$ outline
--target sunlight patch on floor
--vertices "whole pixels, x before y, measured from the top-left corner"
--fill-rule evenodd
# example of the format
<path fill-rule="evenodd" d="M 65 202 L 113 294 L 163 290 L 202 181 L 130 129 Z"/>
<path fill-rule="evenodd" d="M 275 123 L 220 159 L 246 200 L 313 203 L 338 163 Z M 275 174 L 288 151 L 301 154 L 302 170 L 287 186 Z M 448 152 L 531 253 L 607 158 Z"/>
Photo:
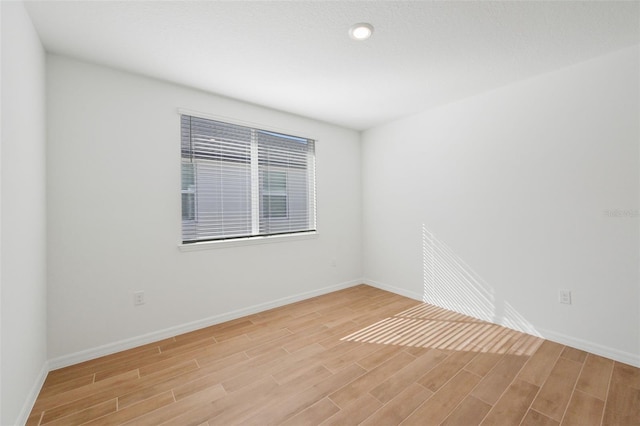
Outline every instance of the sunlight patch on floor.
<path fill-rule="evenodd" d="M 543 339 L 437 307 L 423 303 L 364 328 L 341 339 L 345 341 L 398 345 L 460 351 L 484 352 L 502 354 L 507 353 L 521 355 L 531 355 L 537 350 Z"/>

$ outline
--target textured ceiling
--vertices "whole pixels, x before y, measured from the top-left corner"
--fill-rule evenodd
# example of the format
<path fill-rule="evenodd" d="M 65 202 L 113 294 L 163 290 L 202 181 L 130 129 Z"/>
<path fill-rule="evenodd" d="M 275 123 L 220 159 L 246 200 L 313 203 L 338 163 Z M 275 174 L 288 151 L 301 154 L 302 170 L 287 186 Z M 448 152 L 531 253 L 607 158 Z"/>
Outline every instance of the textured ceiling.
<path fill-rule="evenodd" d="M 640 43 L 640 2 L 562 2 L 357 1 L 244 2 L 240 1 L 41 1 L 30 1 L 25 4 L 47 51 L 130 71 L 356 129 L 361 130 L 404 116 Z M 348 27 L 362 21 L 375 25 L 374 36 L 365 43 L 348 38 Z"/>

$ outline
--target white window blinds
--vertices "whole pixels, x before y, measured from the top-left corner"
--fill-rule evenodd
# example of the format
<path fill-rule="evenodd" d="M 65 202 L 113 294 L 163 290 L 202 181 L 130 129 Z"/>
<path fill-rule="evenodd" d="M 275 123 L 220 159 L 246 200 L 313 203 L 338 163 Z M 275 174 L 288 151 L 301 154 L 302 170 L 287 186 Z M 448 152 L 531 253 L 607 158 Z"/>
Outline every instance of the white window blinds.
<path fill-rule="evenodd" d="M 186 115 L 181 115 L 182 175 L 182 243 L 190 243 L 214 240 L 315 231 L 315 144 L 314 140 Z"/>

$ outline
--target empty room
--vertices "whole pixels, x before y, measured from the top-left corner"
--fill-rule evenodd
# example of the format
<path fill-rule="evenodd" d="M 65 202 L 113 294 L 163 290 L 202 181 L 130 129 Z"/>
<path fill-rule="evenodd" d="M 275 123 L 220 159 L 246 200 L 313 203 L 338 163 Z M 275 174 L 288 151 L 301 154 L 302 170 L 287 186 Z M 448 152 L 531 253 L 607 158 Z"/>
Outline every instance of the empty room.
<path fill-rule="evenodd" d="M 0 425 L 511 425 L 640 425 L 640 1 L 1 1 L 0 290 Z"/>

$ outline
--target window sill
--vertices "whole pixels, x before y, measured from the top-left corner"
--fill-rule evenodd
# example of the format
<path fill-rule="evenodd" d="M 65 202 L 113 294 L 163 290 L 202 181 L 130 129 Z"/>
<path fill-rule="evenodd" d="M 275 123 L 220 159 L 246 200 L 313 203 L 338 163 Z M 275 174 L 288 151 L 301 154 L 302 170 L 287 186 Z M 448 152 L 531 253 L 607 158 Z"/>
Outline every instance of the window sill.
<path fill-rule="evenodd" d="M 297 241 L 301 240 L 318 239 L 318 231 L 312 231 L 310 232 L 291 234 L 267 236 L 250 237 L 226 240 L 199 242 L 200 243 L 179 244 L 178 247 L 181 252 L 186 252 L 224 248 L 242 246 L 273 243 Z"/>

